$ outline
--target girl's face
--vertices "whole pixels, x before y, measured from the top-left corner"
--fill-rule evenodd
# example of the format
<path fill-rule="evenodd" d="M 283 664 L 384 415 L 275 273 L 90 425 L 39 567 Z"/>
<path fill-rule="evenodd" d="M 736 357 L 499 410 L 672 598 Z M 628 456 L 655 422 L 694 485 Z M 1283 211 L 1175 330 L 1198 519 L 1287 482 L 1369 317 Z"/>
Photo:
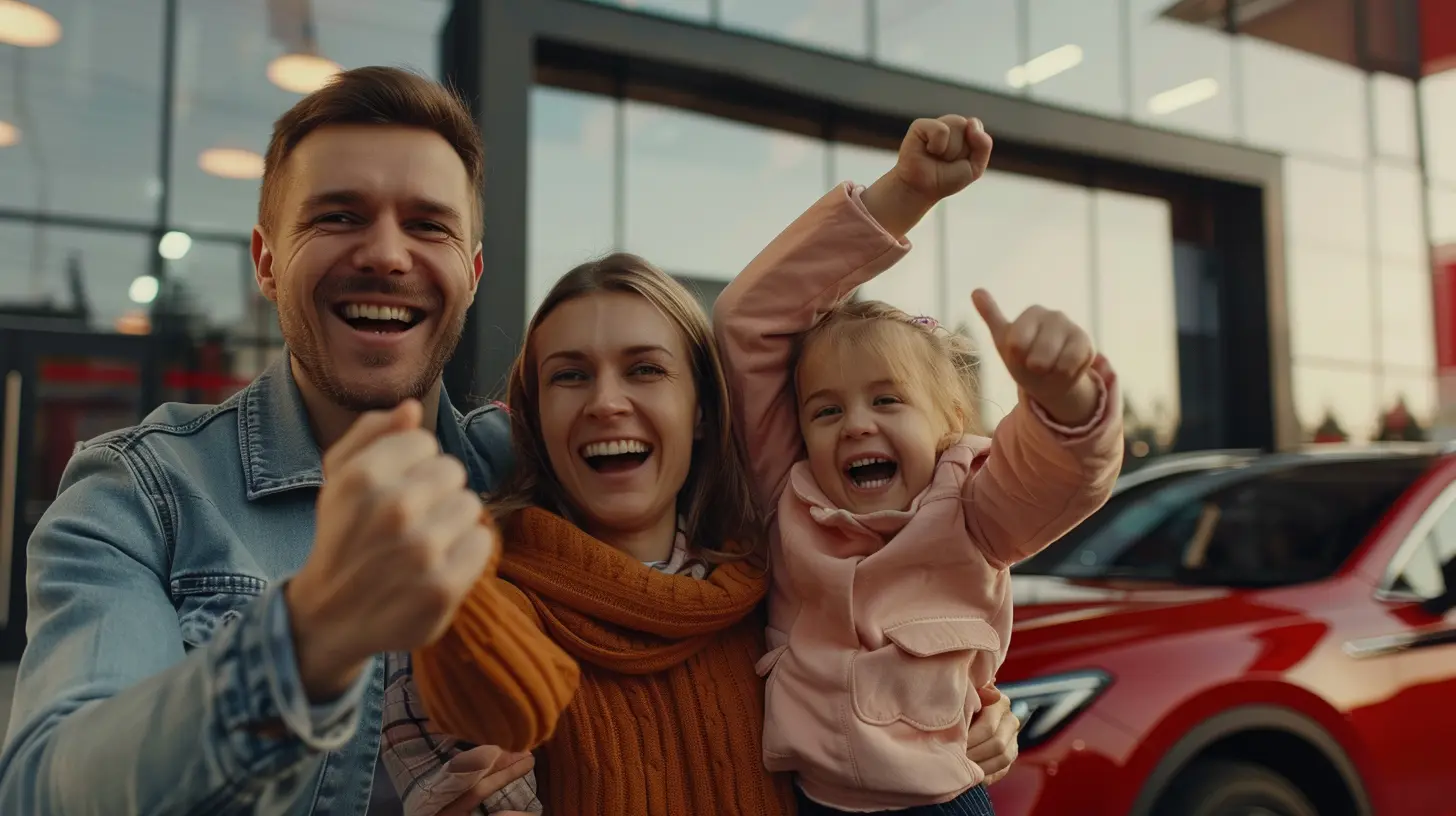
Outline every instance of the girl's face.
<path fill-rule="evenodd" d="M 888 510 L 904 510 L 929 485 L 938 456 L 939 446 L 951 430 L 942 412 L 932 405 L 928 390 L 897 377 L 882 356 L 851 345 L 814 341 L 804 352 L 797 371 L 800 425 L 811 470 L 820 488 L 837 507 L 859 514 Z"/>
<path fill-rule="evenodd" d="M 555 477 L 580 513 L 586 531 L 607 541 L 663 528 L 674 529 L 678 495 L 688 477 L 699 418 L 698 397 L 685 338 L 672 322 L 647 300 L 631 294 L 601 291 L 562 303 L 539 324 L 532 337 L 541 433 Z"/>

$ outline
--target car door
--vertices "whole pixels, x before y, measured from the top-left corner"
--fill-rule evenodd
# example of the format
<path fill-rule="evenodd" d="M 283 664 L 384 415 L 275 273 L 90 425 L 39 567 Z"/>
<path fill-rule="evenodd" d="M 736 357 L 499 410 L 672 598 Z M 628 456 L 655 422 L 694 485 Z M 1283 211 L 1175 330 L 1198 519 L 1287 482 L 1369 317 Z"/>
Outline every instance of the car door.
<path fill-rule="evenodd" d="M 1398 689 L 1382 709 L 1392 717 L 1400 738 L 1392 743 L 1400 755 L 1382 765 L 1403 778 L 1383 780 L 1394 792 L 1395 812 L 1403 814 L 1451 814 L 1456 796 L 1456 777 L 1451 774 L 1451 758 L 1456 731 L 1456 635 L 1456 611 L 1450 610 L 1454 559 L 1456 555 L 1456 485 L 1451 485 L 1434 501 L 1393 556 L 1375 596 L 1389 617 L 1390 632 L 1350 642 L 1346 647 L 1353 657 L 1381 657 L 1393 666 Z"/>

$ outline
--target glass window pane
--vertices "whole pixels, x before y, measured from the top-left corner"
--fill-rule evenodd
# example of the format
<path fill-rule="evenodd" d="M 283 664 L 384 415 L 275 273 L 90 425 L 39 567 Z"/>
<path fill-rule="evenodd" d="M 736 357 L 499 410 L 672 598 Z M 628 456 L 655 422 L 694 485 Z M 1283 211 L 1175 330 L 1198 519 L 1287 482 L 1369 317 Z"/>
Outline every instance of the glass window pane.
<path fill-rule="evenodd" d="M 1016 93 L 1008 79 L 1008 73 L 1026 60 L 1021 51 L 1020 3 L 1016 0 L 880 0 L 876 5 L 876 59 L 882 63 L 1008 93 Z M 967 47 L 966 34 L 969 30 L 977 32 L 975 47 Z"/>
<path fill-rule="evenodd" d="M 1377 72 L 1371 76 L 1372 106 L 1371 114 L 1373 119 L 1375 135 L 1375 152 L 1381 156 L 1417 161 L 1419 153 L 1417 131 L 1416 86 L 1410 79 Z"/>
<path fill-rule="evenodd" d="M 584 261 L 615 248 L 617 101 L 612 98 L 546 87 L 533 88 L 530 100 L 527 279 L 527 315 L 531 314 L 562 274 Z"/>
<path fill-rule="evenodd" d="M 1097 344 L 1116 368 L 1122 386 L 1128 437 L 1144 438 L 1150 430 L 1156 446 L 1145 439 L 1132 453 L 1140 458 L 1169 450 L 1174 441 L 1180 418 L 1179 342 L 1174 286 L 1171 205 L 1162 199 L 1099 190 L 1093 192 L 1096 256 Z"/>
<path fill-rule="evenodd" d="M 146 316 L 159 292 L 150 272 L 155 243 L 147 234 L 52 227 L 16 221 L 0 222 L 0 310 L 28 313 L 55 319 L 59 328 L 101 331 L 143 330 L 150 325 Z"/>
<path fill-rule="evenodd" d="M 1017 392 L 969 299 L 969 293 L 979 286 L 988 290 L 1012 319 L 1034 303 L 1060 310 L 1095 334 L 1092 310 L 1090 191 L 1082 187 L 991 170 L 966 193 L 947 200 L 945 231 L 949 301 L 946 310 L 950 324 L 966 323 L 983 360 L 981 371 L 983 426 L 989 431 L 1017 402 Z"/>
<path fill-rule="evenodd" d="M 625 246 L 674 274 L 729 281 L 771 240 L 827 190 L 825 144 L 815 139 L 644 102 L 625 102 L 626 157 L 625 180 Z"/>
<path fill-rule="evenodd" d="M 864 0 L 721 0 L 721 22 L 725 27 L 738 29 L 766 37 L 856 56 L 868 56 L 867 20 L 868 14 Z"/>
<path fill-rule="evenodd" d="M 710 16 L 710 0 L 593 0 L 593 2 L 624 7 L 630 10 L 696 20 L 708 20 Z"/>
<path fill-rule="evenodd" d="M 913 315 L 929 315 L 942 322 L 949 320 L 946 299 L 943 295 L 940 267 L 941 249 L 940 209 L 936 208 L 907 235 L 913 250 L 893 268 L 863 286 L 859 291 L 863 297 L 887 302 Z M 830 148 L 834 182 L 851 181 L 868 186 L 895 165 L 897 155 L 893 152 L 835 142 Z M 949 292 L 950 299 L 970 296 L 968 292 Z"/>
<path fill-rule="evenodd" d="M 1456 187 L 1449 187 L 1438 184 L 1429 185 L 1427 192 L 1430 216 L 1430 244 L 1434 249 L 1456 244 Z"/>
<path fill-rule="evenodd" d="M 1419 100 L 1422 108 L 1427 171 L 1431 177 L 1450 182 L 1456 182 L 1456 71 L 1445 71 L 1422 79 L 1419 88 Z"/>
<path fill-rule="evenodd" d="M 1035 99 L 1120 117 L 1128 114 L 1127 85 L 1124 74 L 1121 0 L 1029 0 L 1030 30 L 1030 54 L 1022 75 L 1029 82 L 1030 94 Z"/>
<path fill-rule="evenodd" d="M 1293 369 L 1292 384 L 1296 412 L 1307 439 L 1318 443 L 1331 442 L 1359 443 L 1368 441 L 1377 428 L 1377 400 L 1374 375 L 1366 368 L 1308 364 L 1297 362 Z"/>
<path fill-rule="evenodd" d="M 1298 360 L 1369 364 L 1375 361 L 1375 310 L 1371 301 L 1374 283 L 1368 257 L 1344 252 L 1291 246 L 1288 251 L 1288 304 L 1292 354 Z"/>
<path fill-rule="evenodd" d="M 450 3 L 445 0 L 317 0 L 311 4 L 237 0 L 222 4 L 209 0 L 179 0 L 174 150 L 171 158 L 174 189 L 169 222 L 191 229 L 248 233 L 255 222 L 261 163 L 274 120 L 302 96 L 271 81 L 270 75 L 288 64 L 274 61 L 286 55 L 312 54 L 346 69 L 368 65 L 407 67 L 435 77 L 438 73 L 437 39 Z M 284 71 L 281 81 L 288 85 L 296 80 L 310 87 L 318 81 L 313 75 Z"/>
<path fill-rule="evenodd" d="M 1427 256 L 1427 245 L 1422 208 L 1422 178 L 1418 169 L 1401 164 L 1378 162 L 1373 165 L 1374 197 L 1373 205 L 1377 223 L 1377 244 L 1379 253 L 1384 257 L 1424 264 Z"/>
<path fill-rule="evenodd" d="M 1369 153 L 1366 75 L 1357 68 L 1245 36 L 1238 39 L 1241 68 L 1244 137 L 1253 144 L 1276 150 L 1363 161 Z"/>
<path fill-rule="evenodd" d="M 1131 102 L 1133 118 L 1156 126 L 1185 130 L 1230 139 L 1235 135 L 1234 96 L 1237 92 L 1232 83 L 1232 38 L 1217 29 L 1164 16 L 1170 4 L 1165 0 L 1128 0 L 1129 26 L 1131 34 L 1133 96 Z"/>
<path fill-rule="evenodd" d="M 250 319 L 249 304 L 256 290 L 248 247 L 240 242 L 199 242 L 192 243 L 183 257 L 165 262 L 165 280 L 158 301 L 168 296 L 171 312 L 185 318 L 187 326 L 196 334 L 215 332 L 254 334 L 256 327 Z"/>
<path fill-rule="evenodd" d="M 1433 371 L 1435 367 L 1435 337 L 1431 276 L 1424 265 L 1407 261 L 1383 260 L 1379 269 L 1379 291 L 1381 358 L 1385 365 L 1419 371 Z"/>
<path fill-rule="evenodd" d="M 1286 158 L 1284 162 L 1284 186 L 1287 242 L 1292 246 L 1309 249 L 1346 250 L 1351 257 L 1368 254 L 1370 249 L 1369 183 L 1366 173 L 1358 169 L 1295 158 Z"/>
<path fill-rule="evenodd" d="M 163 0 L 72 0 L 43 4 L 62 27 L 59 41 L 45 48 L 5 47 L 6 66 L 0 88 L 0 120 L 14 128 L 17 143 L 0 151 L 0 206 L 22 210 L 107 217 L 146 223 L 154 223 L 160 187 L 158 176 L 162 102 Z"/>

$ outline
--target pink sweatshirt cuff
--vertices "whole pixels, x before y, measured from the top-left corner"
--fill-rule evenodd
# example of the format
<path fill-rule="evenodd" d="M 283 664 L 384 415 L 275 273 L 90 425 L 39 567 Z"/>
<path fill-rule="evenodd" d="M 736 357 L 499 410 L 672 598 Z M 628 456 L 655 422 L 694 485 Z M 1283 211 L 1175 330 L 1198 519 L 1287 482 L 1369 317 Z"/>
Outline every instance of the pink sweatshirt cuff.
<path fill-rule="evenodd" d="M 1099 354 L 1095 360 L 1089 373 L 1097 386 L 1098 398 L 1096 409 L 1088 421 L 1076 427 L 1069 427 L 1056 422 L 1044 408 L 1034 400 L 1023 394 L 1032 413 L 1043 425 L 1068 441 L 1079 441 L 1092 435 L 1107 421 L 1112 408 L 1109 404 L 1111 389 L 1116 380 L 1116 374 L 1112 369 L 1106 358 Z"/>
<path fill-rule="evenodd" d="M 861 198 L 867 186 L 847 181 L 840 184 L 840 189 L 844 189 L 855 208 L 868 224 L 872 225 L 877 232 L 886 239 L 897 246 L 907 251 L 912 247 L 908 238 L 901 239 L 896 237 L 887 231 L 869 211 Z"/>

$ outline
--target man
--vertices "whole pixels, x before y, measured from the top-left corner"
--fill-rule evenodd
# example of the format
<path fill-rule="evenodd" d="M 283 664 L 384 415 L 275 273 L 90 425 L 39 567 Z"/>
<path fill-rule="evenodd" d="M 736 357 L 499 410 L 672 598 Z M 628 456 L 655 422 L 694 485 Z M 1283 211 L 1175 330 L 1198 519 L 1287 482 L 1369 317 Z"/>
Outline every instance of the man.
<path fill-rule="evenodd" d="M 139 425 L 85 443 L 69 464 L 58 496 L 31 538 L 29 549 L 29 634 L 0 772 L 0 812 L 12 814 L 263 812 L 363 814 L 367 808 L 379 744 L 383 670 L 376 653 L 419 647 L 441 632 L 496 544 L 478 523 L 479 499 L 507 467 L 507 423 L 492 407 L 463 416 L 453 410 L 439 382 L 443 365 L 454 350 L 480 275 L 482 145 L 472 117 L 454 95 L 427 79 L 392 69 L 367 68 L 346 73 L 279 119 L 268 150 L 252 249 L 259 289 L 276 304 L 289 356 L 220 407 L 164 405 Z"/>
<path fill-rule="evenodd" d="M 366 813 L 380 744 L 384 652 L 412 650 L 441 634 L 497 543 L 478 526 L 479 499 L 508 468 L 508 422 L 494 407 L 462 415 L 452 409 L 439 381 L 482 273 L 480 201 L 483 150 L 471 115 L 454 95 L 427 79 L 394 69 L 366 68 L 346 72 L 279 118 L 268 150 L 252 249 L 258 287 L 277 307 L 288 356 L 220 406 L 163 405 L 140 425 L 90 440 L 69 463 L 58 497 L 36 529 L 28 550 L 29 645 L 23 657 L 0 773 L 0 814 Z M 531 767 L 486 745 L 455 759 L 450 768 L 480 780 L 452 809 L 463 814 Z M 1001 738 L 1014 738 L 1015 723 L 995 708 Z"/>

